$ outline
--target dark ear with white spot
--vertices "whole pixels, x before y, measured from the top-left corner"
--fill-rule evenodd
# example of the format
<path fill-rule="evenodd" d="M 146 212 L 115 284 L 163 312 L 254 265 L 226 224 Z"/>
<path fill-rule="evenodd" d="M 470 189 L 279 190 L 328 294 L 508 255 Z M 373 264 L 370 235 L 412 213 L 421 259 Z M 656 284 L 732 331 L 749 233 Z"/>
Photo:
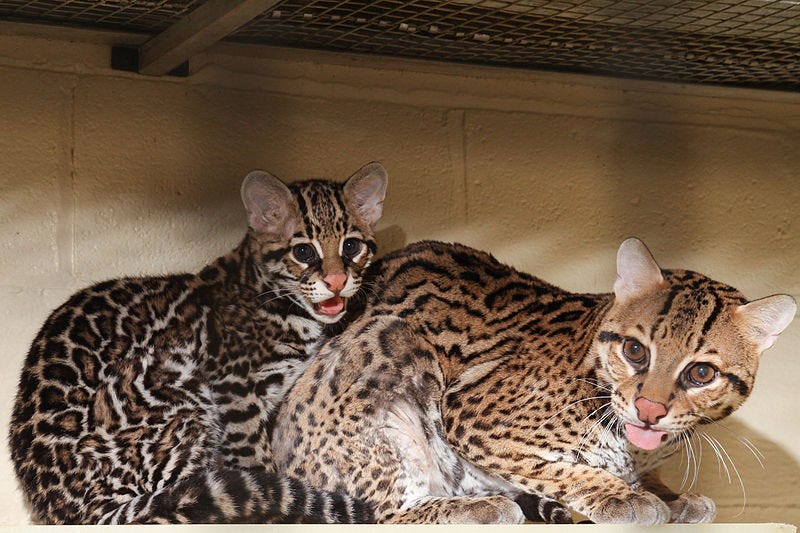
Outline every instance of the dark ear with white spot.
<path fill-rule="evenodd" d="M 251 172 L 244 178 L 241 188 L 241 196 L 248 215 L 248 225 L 258 233 L 266 235 L 277 240 L 287 240 L 293 235 L 299 221 L 299 211 L 296 200 L 286 185 L 277 178 L 264 171 L 257 170 Z"/>
<path fill-rule="evenodd" d="M 374 162 L 366 165 L 360 169 L 348 179 L 344 186 L 344 196 L 349 208 L 354 210 L 372 227 L 381 216 L 388 178 L 384 168 L 380 163 Z"/>
<path fill-rule="evenodd" d="M 614 286 L 614 292 L 617 301 L 626 301 L 641 295 L 653 292 L 661 287 L 664 281 L 660 268 L 643 242 L 635 238 L 628 238 L 621 244 L 617 254 L 617 274 Z"/>
<path fill-rule="evenodd" d="M 784 294 L 778 294 L 750 302 L 740 306 L 736 310 L 736 316 L 743 328 L 744 334 L 758 346 L 759 350 L 764 350 L 771 347 L 777 339 L 779 334 L 787 327 L 794 317 L 797 309 L 796 302 L 792 296 Z"/>

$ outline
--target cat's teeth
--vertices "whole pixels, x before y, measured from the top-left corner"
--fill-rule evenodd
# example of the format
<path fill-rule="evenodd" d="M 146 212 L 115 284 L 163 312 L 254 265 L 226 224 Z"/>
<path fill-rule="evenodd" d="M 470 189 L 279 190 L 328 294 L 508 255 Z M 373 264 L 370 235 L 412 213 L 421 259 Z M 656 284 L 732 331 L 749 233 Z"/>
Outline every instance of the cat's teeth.
<path fill-rule="evenodd" d="M 336 315 L 342 312 L 344 308 L 344 300 L 338 295 L 314 305 L 316 311 L 321 314 L 332 316 Z"/>

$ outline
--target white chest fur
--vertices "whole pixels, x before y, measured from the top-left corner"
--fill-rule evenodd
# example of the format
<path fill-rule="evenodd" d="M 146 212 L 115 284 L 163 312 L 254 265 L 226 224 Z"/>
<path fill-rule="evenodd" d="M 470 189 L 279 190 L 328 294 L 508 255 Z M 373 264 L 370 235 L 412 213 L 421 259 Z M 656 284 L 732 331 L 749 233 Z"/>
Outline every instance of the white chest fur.
<path fill-rule="evenodd" d="M 516 492 L 513 486 L 499 478 L 487 474 L 465 461 L 454 452 L 441 433 L 435 430 L 434 418 L 430 416 L 435 409 L 427 409 L 425 414 L 419 407 L 404 400 L 397 400 L 385 412 L 385 424 L 382 429 L 385 441 L 391 445 L 401 464 L 399 484 L 404 487 L 403 498 L 403 508 L 407 509 L 423 498 L 432 497 L 448 497 L 470 495 L 484 495 Z"/>
<path fill-rule="evenodd" d="M 603 432 L 599 437 L 597 446 L 585 451 L 582 455 L 584 460 L 588 465 L 601 468 L 624 480 L 630 484 L 636 483 L 641 475 L 656 468 L 677 450 L 676 445 L 667 443 L 655 450 L 651 451 L 642 450 L 632 445 L 625 436 L 620 433 L 608 430 Z"/>

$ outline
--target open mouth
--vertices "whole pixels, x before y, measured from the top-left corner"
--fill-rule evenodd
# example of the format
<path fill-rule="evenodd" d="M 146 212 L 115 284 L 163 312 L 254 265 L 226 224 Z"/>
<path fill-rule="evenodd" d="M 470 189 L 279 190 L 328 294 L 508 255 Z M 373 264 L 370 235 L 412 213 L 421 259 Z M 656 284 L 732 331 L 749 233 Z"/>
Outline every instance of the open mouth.
<path fill-rule="evenodd" d="M 337 315 L 343 311 L 345 307 L 345 301 L 341 296 L 337 295 L 327 300 L 320 302 L 314 304 L 314 310 L 319 314 L 329 316 L 333 316 Z"/>
<path fill-rule="evenodd" d="M 653 450 L 659 447 L 666 439 L 667 435 L 666 431 L 659 430 L 655 430 L 649 427 L 643 427 L 628 423 L 624 425 L 627 437 L 631 443 L 639 448 L 646 450 Z"/>

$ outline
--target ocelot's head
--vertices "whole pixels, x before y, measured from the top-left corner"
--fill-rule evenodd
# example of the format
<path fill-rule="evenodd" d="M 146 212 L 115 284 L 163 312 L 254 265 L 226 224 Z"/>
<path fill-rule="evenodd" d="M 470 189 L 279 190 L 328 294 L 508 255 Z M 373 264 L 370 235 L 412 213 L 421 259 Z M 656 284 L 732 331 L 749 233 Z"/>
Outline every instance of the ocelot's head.
<path fill-rule="evenodd" d="M 776 295 L 749 302 L 734 288 L 694 272 L 679 270 L 661 270 L 644 244 L 636 239 L 627 239 L 620 247 L 617 258 L 617 276 L 614 286 L 614 302 L 598 330 L 592 349 L 598 356 L 598 377 L 606 384 L 611 395 L 611 406 L 630 443 L 639 448 L 650 450 L 689 434 L 696 425 L 720 420 L 738 408 L 751 392 L 761 353 L 773 344 L 795 315 L 796 303 L 790 295 Z"/>
<path fill-rule="evenodd" d="M 253 171 L 245 177 L 241 191 L 247 213 L 255 262 L 271 290 L 264 298 L 289 298 L 302 307 L 315 319 L 323 323 L 336 323 L 346 314 L 348 298 L 355 295 L 361 286 L 363 272 L 376 251 L 374 226 L 381 215 L 387 183 L 386 171 L 378 162 L 363 167 L 343 183 L 320 180 L 309 180 L 288 185 L 264 171 Z"/>

